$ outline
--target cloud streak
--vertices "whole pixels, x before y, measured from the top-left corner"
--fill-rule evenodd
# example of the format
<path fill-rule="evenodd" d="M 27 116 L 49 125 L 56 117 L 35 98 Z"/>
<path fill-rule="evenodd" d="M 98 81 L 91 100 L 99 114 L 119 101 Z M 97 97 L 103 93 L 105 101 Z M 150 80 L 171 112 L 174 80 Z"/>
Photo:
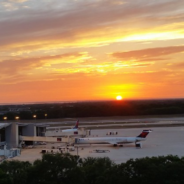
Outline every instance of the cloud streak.
<path fill-rule="evenodd" d="M 8 0 L 9 2 L 22 3 L 27 1 L 29 0 Z"/>
<path fill-rule="evenodd" d="M 116 58 L 124 60 L 131 60 L 135 59 L 139 61 L 147 61 L 145 60 L 152 61 L 157 61 L 164 60 L 163 58 L 159 58 L 161 57 L 170 55 L 184 52 L 184 46 L 169 46 L 171 47 L 166 47 L 150 48 L 139 50 L 135 50 L 124 52 L 120 52 L 112 53 L 111 55 Z"/>
<path fill-rule="evenodd" d="M 118 4 L 106 0 L 104 1 L 95 2 L 91 1 L 87 2 L 83 1 L 79 1 L 73 2 L 73 6 L 69 3 L 68 9 L 57 10 L 55 7 L 50 9 L 44 9 L 47 4 L 43 4 L 43 8 L 37 10 L 33 9 L 23 10 L 19 12 L 10 13 L 0 20 L 1 27 L 0 32 L 1 38 L 0 40 L 1 46 L 6 45 L 17 45 L 16 47 L 22 45 L 26 46 L 27 42 L 32 42 L 32 44 L 36 46 L 36 41 L 48 44 L 46 40 L 52 43 L 57 43 L 56 40 L 63 42 L 81 42 L 82 39 L 92 43 L 97 42 L 100 36 L 105 39 L 100 39 L 99 42 L 111 42 L 133 34 L 132 30 L 139 30 L 140 26 L 146 30 L 150 31 L 153 27 L 161 27 L 159 25 L 176 23 L 176 21 L 181 22 L 182 16 L 180 20 L 178 20 L 177 11 L 184 3 L 181 1 L 167 1 L 159 3 L 149 3 L 146 1 L 140 1 L 139 4 L 134 1 L 130 1 L 126 3 Z M 169 14 L 172 10 L 174 14 L 172 18 L 165 20 L 165 15 Z M 114 35 L 114 39 L 109 39 L 110 35 Z"/>
<path fill-rule="evenodd" d="M 10 60 L 4 60 L 0 62 L 0 71 L 2 75 L 3 73 L 9 75 L 21 72 L 23 71 L 26 72 L 29 70 L 34 70 L 35 68 L 53 65 L 59 63 L 70 63 L 75 62 L 75 59 L 79 59 L 86 56 L 86 54 L 84 53 L 63 53 L 65 54 L 51 56 L 47 56 L 27 58 L 18 58 Z"/>

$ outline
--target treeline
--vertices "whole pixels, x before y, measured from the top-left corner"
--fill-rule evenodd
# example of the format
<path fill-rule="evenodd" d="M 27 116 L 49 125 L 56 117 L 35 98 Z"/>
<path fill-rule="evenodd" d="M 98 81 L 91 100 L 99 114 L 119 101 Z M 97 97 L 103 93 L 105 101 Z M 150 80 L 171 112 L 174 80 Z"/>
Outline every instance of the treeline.
<path fill-rule="evenodd" d="M 112 162 L 109 158 L 92 158 L 90 157 L 82 159 L 77 156 L 73 156 L 69 154 L 56 154 L 58 155 L 44 154 L 41 160 L 37 160 L 33 163 L 16 161 L 6 161 L 0 164 L 0 184 L 124 184 L 138 184 L 136 183 L 145 184 L 177 184 L 184 183 L 184 157 L 180 158 L 177 156 L 168 155 L 170 156 L 163 156 L 148 158 L 148 157 L 140 159 L 129 159 L 126 163 L 116 164 Z"/>
<path fill-rule="evenodd" d="M 175 100 L 129 100 L 117 101 L 95 102 L 80 102 L 72 103 L 50 104 L 42 104 L 24 105 L 24 107 L 29 107 L 29 111 L 7 112 L 2 115 L 0 115 L 0 119 L 3 119 L 4 116 L 6 116 L 10 119 L 15 119 L 15 116 L 19 116 L 21 120 L 22 119 L 34 119 L 32 115 L 36 115 L 36 119 L 49 119 L 58 118 L 83 117 L 118 116 L 153 115 L 161 115 L 180 114 L 184 114 L 184 99 L 179 99 Z M 9 108 L 7 107 L 21 108 L 21 105 L 17 105 L 15 106 L 0 106 L 0 112 Z"/>

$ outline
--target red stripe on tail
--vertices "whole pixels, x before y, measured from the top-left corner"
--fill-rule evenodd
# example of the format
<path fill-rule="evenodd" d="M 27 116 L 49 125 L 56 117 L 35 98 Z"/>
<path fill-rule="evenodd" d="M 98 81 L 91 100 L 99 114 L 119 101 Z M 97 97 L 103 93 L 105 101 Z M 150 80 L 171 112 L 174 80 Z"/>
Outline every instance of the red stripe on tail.
<path fill-rule="evenodd" d="M 146 136 L 152 131 L 150 130 L 143 130 L 141 134 L 138 136 L 136 137 L 146 138 Z"/>
<path fill-rule="evenodd" d="M 78 119 L 75 125 L 74 129 L 77 128 L 78 128 L 79 122 L 79 121 Z"/>

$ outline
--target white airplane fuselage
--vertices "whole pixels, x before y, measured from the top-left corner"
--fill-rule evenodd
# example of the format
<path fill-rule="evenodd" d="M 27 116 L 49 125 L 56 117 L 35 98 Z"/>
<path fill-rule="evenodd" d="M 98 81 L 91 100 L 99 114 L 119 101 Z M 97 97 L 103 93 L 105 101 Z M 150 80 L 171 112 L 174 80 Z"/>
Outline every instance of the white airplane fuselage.
<path fill-rule="evenodd" d="M 78 129 L 65 129 L 67 130 L 62 130 L 62 133 L 67 133 L 78 132 Z"/>
<path fill-rule="evenodd" d="M 45 136 L 51 137 L 49 136 L 53 137 L 56 136 L 68 136 L 77 135 L 79 133 L 78 129 L 64 129 L 66 130 L 57 129 L 56 130 L 52 129 L 54 130 L 50 129 L 46 131 Z"/>
<path fill-rule="evenodd" d="M 136 137 L 97 137 L 93 138 L 89 137 L 91 138 L 76 138 L 75 140 L 75 144 L 120 144 L 133 143 L 141 141 L 144 141 L 145 139 L 146 138 Z"/>
<path fill-rule="evenodd" d="M 69 129 L 67 129 L 61 130 L 61 127 L 57 127 L 53 128 L 55 127 L 48 128 L 46 132 L 45 131 L 45 136 L 53 136 L 51 137 L 56 136 L 71 136 L 76 135 L 78 134 L 78 130 L 79 120 L 78 120 L 73 128 Z"/>
<path fill-rule="evenodd" d="M 78 133 L 78 129 L 65 129 L 67 130 L 62 130 L 61 133 L 63 135 L 68 135 L 72 136 L 73 135 L 77 135 Z"/>

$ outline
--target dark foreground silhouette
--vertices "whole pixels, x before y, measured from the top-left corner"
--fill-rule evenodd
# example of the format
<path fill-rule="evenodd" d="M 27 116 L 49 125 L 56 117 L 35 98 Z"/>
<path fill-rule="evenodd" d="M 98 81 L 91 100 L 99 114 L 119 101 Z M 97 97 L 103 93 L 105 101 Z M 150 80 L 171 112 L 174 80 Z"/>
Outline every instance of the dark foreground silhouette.
<path fill-rule="evenodd" d="M 0 164 L 0 184 L 124 184 L 177 184 L 184 183 L 184 157 L 180 158 L 177 156 L 172 156 L 172 155 L 138 159 L 133 160 L 133 159 L 128 160 L 126 163 L 116 164 L 112 162 L 109 158 L 92 158 L 90 157 L 83 159 L 77 156 L 73 156 L 69 154 L 58 154 L 54 155 L 50 154 L 44 154 L 41 160 L 36 160 L 34 163 L 17 161 L 6 161 Z"/>

